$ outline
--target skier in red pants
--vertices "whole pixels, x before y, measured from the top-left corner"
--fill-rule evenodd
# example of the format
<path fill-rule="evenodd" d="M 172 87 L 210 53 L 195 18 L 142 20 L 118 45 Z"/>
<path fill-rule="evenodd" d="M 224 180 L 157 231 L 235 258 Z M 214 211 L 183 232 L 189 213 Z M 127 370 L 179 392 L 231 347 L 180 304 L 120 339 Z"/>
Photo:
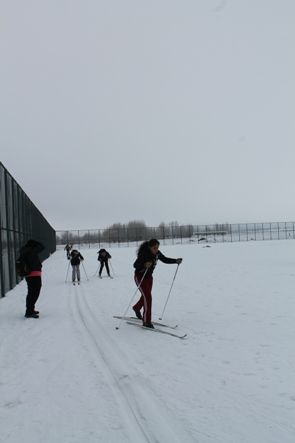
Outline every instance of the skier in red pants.
<path fill-rule="evenodd" d="M 141 292 L 141 296 L 138 302 L 132 307 L 138 319 L 143 319 L 143 326 L 151 328 L 154 328 L 151 320 L 152 312 L 152 293 L 153 277 L 152 275 L 158 260 L 159 260 L 167 264 L 179 264 L 182 262 L 182 258 L 175 259 L 166 257 L 160 252 L 159 248 L 160 242 L 156 239 L 152 239 L 141 244 L 137 253 L 137 258 L 134 263 L 135 273 L 134 278 L 136 284 Z M 140 312 L 143 307 L 143 316 Z"/>

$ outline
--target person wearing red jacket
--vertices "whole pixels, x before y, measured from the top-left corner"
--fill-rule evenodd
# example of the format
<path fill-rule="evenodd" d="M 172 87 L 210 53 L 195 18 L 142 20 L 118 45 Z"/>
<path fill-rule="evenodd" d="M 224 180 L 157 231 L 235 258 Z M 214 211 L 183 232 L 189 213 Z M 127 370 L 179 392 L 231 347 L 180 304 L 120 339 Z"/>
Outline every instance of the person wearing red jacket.
<path fill-rule="evenodd" d="M 141 293 L 141 296 L 137 303 L 132 307 L 138 319 L 143 319 L 143 326 L 151 328 L 154 328 L 151 320 L 152 314 L 152 298 L 153 272 L 159 259 L 162 263 L 171 264 L 179 264 L 182 262 L 182 258 L 169 258 L 163 255 L 159 249 L 160 242 L 156 239 L 151 239 L 151 240 L 143 242 L 140 246 L 137 252 L 137 258 L 134 264 L 135 272 L 134 276 L 135 282 Z M 143 307 L 143 315 L 140 313 Z"/>

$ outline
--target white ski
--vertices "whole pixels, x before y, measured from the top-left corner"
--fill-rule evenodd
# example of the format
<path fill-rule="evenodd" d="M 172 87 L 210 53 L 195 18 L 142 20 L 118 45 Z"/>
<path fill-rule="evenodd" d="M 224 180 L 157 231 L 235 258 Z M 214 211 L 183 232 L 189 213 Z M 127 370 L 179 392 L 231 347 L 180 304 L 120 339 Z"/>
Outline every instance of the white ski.
<path fill-rule="evenodd" d="M 159 328 L 150 328 L 146 327 L 141 324 L 131 321 L 127 321 L 126 323 L 130 325 L 136 326 L 140 328 L 154 332 L 157 332 L 175 337 L 182 339 L 186 338 L 187 336 L 187 334 L 179 335 L 172 332 L 166 330 L 162 330 Z"/>
<path fill-rule="evenodd" d="M 137 318 L 138 317 L 124 316 L 113 316 L 113 318 L 121 319 L 123 320 L 130 321 L 134 321 L 140 323 L 142 323 L 142 320 Z M 152 321 L 153 324 L 157 326 L 160 326 L 171 329 L 175 329 L 179 326 L 177 325 L 169 325 L 154 321 Z"/>

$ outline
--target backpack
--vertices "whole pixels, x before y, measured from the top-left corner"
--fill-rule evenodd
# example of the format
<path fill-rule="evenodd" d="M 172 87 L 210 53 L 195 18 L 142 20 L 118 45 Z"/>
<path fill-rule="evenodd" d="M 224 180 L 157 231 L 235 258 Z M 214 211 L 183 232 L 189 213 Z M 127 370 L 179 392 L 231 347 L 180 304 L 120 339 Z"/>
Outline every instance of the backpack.
<path fill-rule="evenodd" d="M 15 264 L 16 272 L 18 276 L 23 277 L 27 276 L 31 271 L 30 267 L 28 266 L 23 257 L 20 256 L 16 261 Z"/>

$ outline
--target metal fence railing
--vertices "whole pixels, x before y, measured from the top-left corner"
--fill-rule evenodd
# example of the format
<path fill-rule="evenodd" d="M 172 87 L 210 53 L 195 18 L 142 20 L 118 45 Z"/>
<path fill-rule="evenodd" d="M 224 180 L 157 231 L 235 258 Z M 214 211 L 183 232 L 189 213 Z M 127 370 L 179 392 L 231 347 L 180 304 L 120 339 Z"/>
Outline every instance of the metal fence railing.
<path fill-rule="evenodd" d="M 69 243 L 78 246 L 93 246 L 98 247 L 109 246 L 122 246 L 137 245 L 143 241 L 150 238 L 158 238 L 163 244 L 212 242 L 210 243 L 268 240 L 295 239 L 295 222 L 270 222 L 268 223 L 219 224 L 209 225 L 185 225 L 179 226 L 161 225 L 158 227 L 141 227 L 128 229 L 127 227 L 85 230 L 56 231 L 57 245 L 61 246 Z"/>
<path fill-rule="evenodd" d="M 20 247 L 24 245 L 28 239 L 32 238 L 43 243 L 46 249 L 40 255 L 41 260 L 47 258 L 56 248 L 56 240 L 55 231 L 6 169 L 0 161 L 0 247 L 1 251 L 0 258 L 0 297 L 4 296 L 6 292 L 13 288 L 20 280 L 15 271 L 15 262 L 19 252 Z"/>

